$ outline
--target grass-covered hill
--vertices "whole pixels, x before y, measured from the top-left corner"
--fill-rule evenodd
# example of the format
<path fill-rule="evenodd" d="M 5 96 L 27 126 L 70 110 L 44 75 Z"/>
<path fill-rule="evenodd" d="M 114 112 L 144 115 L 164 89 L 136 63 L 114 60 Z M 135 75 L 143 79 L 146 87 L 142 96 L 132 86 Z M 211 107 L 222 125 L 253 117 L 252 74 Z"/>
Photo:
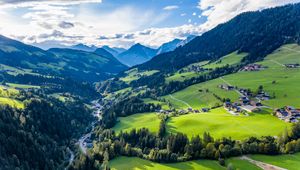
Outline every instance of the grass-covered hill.
<path fill-rule="evenodd" d="M 2 36 L 0 38 L 0 64 L 4 65 L 7 69 L 1 70 L 2 72 L 11 71 L 11 69 L 26 70 L 30 70 L 31 73 L 46 75 L 52 75 L 71 78 L 75 80 L 80 81 L 93 82 L 106 79 L 117 73 L 126 69 L 127 67 L 122 64 L 114 58 L 110 58 L 105 56 L 98 55 L 94 53 L 90 52 L 86 52 L 78 50 L 64 49 L 51 49 L 47 51 L 28 45 L 22 43 Z"/>
<path fill-rule="evenodd" d="M 271 53 L 282 45 L 288 43 L 299 43 L 300 21 L 299 19 L 300 15 L 300 4 L 296 4 L 294 5 L 290 5 L 254 12 L 249 12 L 241 14 L 228 22 L 220 25 L 213 29 L 196 38 L 186 45 L 178 48 L 175 51 L 159 55 L 155 57 L 151 60 L 137 67 L 143 70 L 161 70 L 169 72 L 171 71 L 175 71 L 192 63 L 208 60 L 215 60 L 235 51 L 244 52 L 249 54 L 244 60 L 256 61 L 261 59 Z"/>

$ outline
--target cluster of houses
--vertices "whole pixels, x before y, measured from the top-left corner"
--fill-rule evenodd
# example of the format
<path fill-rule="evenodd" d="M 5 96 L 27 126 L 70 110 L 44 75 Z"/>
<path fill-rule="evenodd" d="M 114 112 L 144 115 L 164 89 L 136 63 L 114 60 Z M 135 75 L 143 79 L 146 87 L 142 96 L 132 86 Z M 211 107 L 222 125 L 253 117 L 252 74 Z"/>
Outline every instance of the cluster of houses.
<path fill-rule="evenodd" d="M 184 114 L 193 113 L 209 112 L 210 110 L 210 108 L 203 108 L 199 110 L 198 109 L 188 108 L 189 109 L 184 109 L 178 110 L 178 113 L 182 115 Z M 156 110 L 157 113 L 164 114 L 170 114 L 175 111 L 171 110 L 166 110 L 160 109 L 162 110 Z"/>
<path fill-rule="evenodd" d="M 298 120 L 300 117 L 300 110 L 295 108 L 291 106 L 286 106 L 283 108 L 275 110 L 275 113 L 278 118 L 287 122 L 291 122 L 294 123 L 298 122 Z"/>
<path fill-rule="evenodd" d="M 199 73 L 209 70 L 207 69 L 206 69 L 200 66 L 194 65 L 192 65 L 188 67 L 179 71 L 180 74 L 186 72 L 194 72 Z"/>
<path fill-rule="evenodd" d="M 300 64 L 285 64 L 285 67 L 290 68 L 299 68 L 300 66 Z"/>
<path fill-rule="evenodd" d="M 260 71 L 267 68 L 266 66 L 263 66 L 259 64 L 250 64 L 246 66 L 241 69 L 240 71 Z"/>
<path fill-rule="evenodd" d="M 244 112 L 245 113 L 250 112 L 259 111 L 260 109 L 263 105 L 259 102 L 254 101 L 249 99 L 248 97 L 243 96 L 238 100 L 240 101 L 232 103 L 228 101 L 224 103 L 224 108 L 232 113 L 232 114 L 237 115 L 240 113 Z"/>

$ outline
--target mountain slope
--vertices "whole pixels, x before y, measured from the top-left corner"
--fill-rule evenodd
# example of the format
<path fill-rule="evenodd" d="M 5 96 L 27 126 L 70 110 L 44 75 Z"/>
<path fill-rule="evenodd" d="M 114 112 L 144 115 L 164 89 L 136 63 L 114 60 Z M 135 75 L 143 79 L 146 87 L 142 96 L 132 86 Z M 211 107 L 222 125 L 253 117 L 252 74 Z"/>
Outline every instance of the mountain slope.
<path fill-rule="evenodd" d="M 112 48 L 108 46 L 103 46 L 102 49 L 103 49 L 110 53 L 115 57 L 122 53 L 126 51 L 126 49 L 120 48 L 115 48 L 117 47 L 113 48 Z"/>
<path fill-rule="evenodd" d="M 32 73 L 46 75 L 56 75 L 56 76 L 73 78 L 73 80 L 94 82 L 108 78 L 117 73 L 126 69 L 127 67 L 122 64 L 114 58 L 100 56 L 96 54 L 83 51 L 68 49 L 52 49 L 45 51 L 39 48 L 32 46 L 7 38 L 3 36 L 0 36 L 0 64 L 20 69 L 30 69 Z"/>
<path fill-rule="evenodd" d="M 128 66 L 132 66 L 140 64 L 150 60 L 156 54 L 156 50 L 148 47 L 146 47 L 138 43 L 138 44 L 133 45 L 131 48 L 117 56 L 117 59 L 124 64 Z"/>
<path fill-rule="evenodd" d="M 106 50 L 102 48 L 99 48 L 95 50 L 94 53 L 98 54 L 96 55 L 104 56 L 108 58 L 114 58 L 114 56 Z"/>
<path fill-rule="evenodd" d="M 88 80 L 97 81 L 97 80 L 110 77 L 112 74 L 116 74 L 126 69 L 127 67 L 122 64 L 115 59 L 108 56 L 101 56 L 96 54 L 78 50 L 66 49 L 50 49 L 48 51 L 54 54 L 62 60 L 63 70 L 60 71 L 65 75 L 67 75 L 75 79 L 80 79 L 84 81 Z"/>
<path fill-rule="evenodd" d="M 241 14 L 225 24 L 222 24 L 211 30 L 196 38 L 186 45 L 175 50 L 175 51 L 159 55 L 155 57 L 150 61 L 139 66 L 140 69 L 157 69 L 165 71 L 175 71 L 189 64 L 206 60 L 215 60 L 227 54 L 237 51 L 250 53 L 245 59 L 252 62 L 261 59 L 282 45 L 288 43 L 299 43 L 300 27 L 300 4 L 295 5 L 289 5 L 256 12 L 250 12 Z"/>
<path fill-rule="evenodd" d="M 98 48 L 95 46 L 89 46 L 82 44 L 76 44 L 78 45 L 71 46 L 70 49 L 79 50 L 85 51 L 88 52 L 92 52 L 96 50 Z"/>
<path fill-rule="evenodd" d="M 178 39 L 174 39 L 174 40 L 163 44 L 159 47 L 157 51 L 157 55 L 160 54 L 168 52 L 175 50 L 182 41 L 183 40 Z"/>
<path fill-rule="evenodd" d="M 168 52 L 173 51 L 177 48 L 181 46 L 183 46 L 190 42 L 191 41 L 195 38 L 197 37 L 195 35 L 191 35 L 189 36 L 185 39 L 183 40 L 179 39 L 175 39 L 169 42 L 162 44 L 157 50 L 157 55 Z"/>

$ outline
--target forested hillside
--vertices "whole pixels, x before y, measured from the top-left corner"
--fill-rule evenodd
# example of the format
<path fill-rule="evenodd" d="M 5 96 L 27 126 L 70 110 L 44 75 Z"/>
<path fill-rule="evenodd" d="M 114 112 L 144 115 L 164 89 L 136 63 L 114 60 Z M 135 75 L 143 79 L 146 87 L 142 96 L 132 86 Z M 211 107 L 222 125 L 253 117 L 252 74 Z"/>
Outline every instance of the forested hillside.
<path fill-rule="evenodd" d="M 228 22 L 220 25 L 213 29 L 196 38 L 186 45 L 175 50 L 175 51 L 159 55 L 148 62 L 136 67 L 143 70 L 151 70 L 174 71 L 179 69 L 192 63 L 208 60 L 215 60 L 219 58 L 235 51 L 244 52 L 250 54 L 244 59 L 248 61 L 258 61 L 284 44 L 291 43 L 300 43 L 300 4 L 290 5 L 265 10 L 257 12 L 249 12 L 241 14 Z"/>
<path fill-rule="evenodd" d="M 65 78 L 71 78 L 75 80 L 80 81 L 93 82 L 106 79 L 111 77 L 121 71 L 125 70 L 127 67 L 114 58 L 98 55 L 96 53 L 77 50 L 67 49 L 51 49 L 47 51 L 28 45 L 22 43 L 2 36 L 0 38 L 0 64 L 4 65 L 4 67 L 11 67 L 21 69 L 26 69 L 36 75 L 38 74 L 64 77 Z M 8 69 L 2 71 L 6 72 Z"/>

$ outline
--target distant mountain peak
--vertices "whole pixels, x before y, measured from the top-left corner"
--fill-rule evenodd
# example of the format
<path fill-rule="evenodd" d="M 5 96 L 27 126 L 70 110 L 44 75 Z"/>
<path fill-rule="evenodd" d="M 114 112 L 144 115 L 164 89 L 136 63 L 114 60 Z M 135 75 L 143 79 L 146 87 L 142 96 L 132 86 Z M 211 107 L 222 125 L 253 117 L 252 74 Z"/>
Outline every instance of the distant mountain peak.
<path fill-rule="evenodd" d="M 84 44 L 81 43 L 70 47 L 71 49 L 80 50 L 84 51 L 91 52 L 95 51 L 97 48 L 96 46 L 92 45 L 93 46 L 88 46 Z"/>
<path fill-rule="evenodd" d="M 154 49 L 141 45 L 143 44 L 138 43 L 136 44 L 135 44 L 126 51 L 118 55 L 117 58 L 120 61 L 124 64 L 130 66 L 138 65 L 150 60 L 150 59 L 156 55 L 156 49 Z"/>

